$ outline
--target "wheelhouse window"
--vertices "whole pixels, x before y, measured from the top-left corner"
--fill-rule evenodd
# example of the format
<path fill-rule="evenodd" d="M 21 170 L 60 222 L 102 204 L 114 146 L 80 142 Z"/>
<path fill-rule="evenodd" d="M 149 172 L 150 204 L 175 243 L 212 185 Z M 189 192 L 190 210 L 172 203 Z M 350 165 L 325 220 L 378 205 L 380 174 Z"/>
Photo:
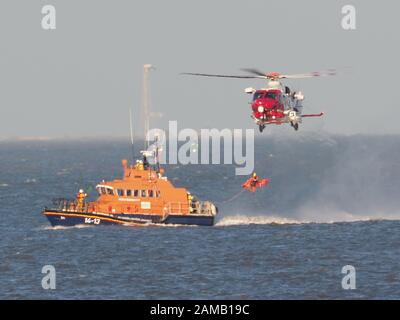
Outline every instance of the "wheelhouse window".
<path fill-rule="evenodd" d="M 124 196 L 124 190 L 122 189 L 117 189 L 118 196 Z"/>
<path fill-rule="evenodd" d="M 133 190 L 133 196 L 135 197 L 139 197 L 139 190 Z"/>
<path fill-rule="evenodd" d="M 127 197 L 131 197 L 132 195 L 132 190 L 128 189 L 126 191 L 126 195 Z"/>
<path fill-rule="evenodd" d="M 113 189 L 109 188 L 107 188 L 107 192 L 109 195 L 113 195 L 114 194 Z"/>
<path fill-rule="evenodd" d="M 146 197 L 147 195 L 147 194 L 146 190 L 141 190 L 141 197 Z"/>
<path fill-rule="evenodd" d="M 104 195 L 106 194 L 106 188 L 102 187 L 100 189 L 100 193 Z"/>
<path fill-rule="evenodd" d="M 148 197 L 154 197 L 154 191 L 152 190 L 148 190 Z"/>
<path fill-rule="evenodd" d="M 156 192 L 156 197 L 160 197 L 161 195 L 160 191 L 158 189 Z"/>

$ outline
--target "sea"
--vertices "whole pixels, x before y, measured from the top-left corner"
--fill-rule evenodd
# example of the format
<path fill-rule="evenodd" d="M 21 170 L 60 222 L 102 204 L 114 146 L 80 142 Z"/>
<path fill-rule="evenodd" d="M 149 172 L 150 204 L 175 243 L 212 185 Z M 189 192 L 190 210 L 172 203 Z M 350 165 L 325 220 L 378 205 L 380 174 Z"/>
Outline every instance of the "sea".
<path fill-rule="evenodd" d="M 96 198 L 95 185 L 103 180 L 113 180 L 122 176 L 121 159 L 132 159 L 129 139 L 98 139 L 0 140 L 0 299 L 400 299 L 400 135 L 340 135 L 300 132 L 289 136 L 266 136 L 255 140 L 254 169 L 259 177 L 271 179 L 269 185 L 254 193 L 242 192 L 242 185 L 249 177 L 235 175 L 236 164 L 206 165 L 202 164 L 166 165 L 166 174 L 175 186 L 185 187 L 200 199 L 213 201 L 220 208 L 214 227 L 185 226 L 148 226 L 144 227 L 102 226 L 52 227 L 40 211 L 46 206 L 50 206 L 54 198 L 72 198 L 80 188 L 84 188 L 92 200 Z M 54 268 L 54 287 L 45 287 L 46 266 Z M 138 142 L 134 152 L 137 156 L 142 143 Z"/>

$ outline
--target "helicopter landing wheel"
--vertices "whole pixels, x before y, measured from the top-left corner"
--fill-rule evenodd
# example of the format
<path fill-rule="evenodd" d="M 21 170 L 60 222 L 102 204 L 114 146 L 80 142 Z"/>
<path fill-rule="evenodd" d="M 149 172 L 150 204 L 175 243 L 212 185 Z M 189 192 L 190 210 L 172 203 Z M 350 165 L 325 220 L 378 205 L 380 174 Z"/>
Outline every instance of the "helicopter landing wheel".
<path fill-rule="evenodd" d="M 297 130 L 298 132 L 299 124 L 298 123 L 295 123 L 293 126 L 296 132 Z"/>
<path fill-rule="evenodd" d="M 263 131 L 265 127 L 265 125 L 259 125 L 259 131 L 262 132 L 263 132 Z"/>

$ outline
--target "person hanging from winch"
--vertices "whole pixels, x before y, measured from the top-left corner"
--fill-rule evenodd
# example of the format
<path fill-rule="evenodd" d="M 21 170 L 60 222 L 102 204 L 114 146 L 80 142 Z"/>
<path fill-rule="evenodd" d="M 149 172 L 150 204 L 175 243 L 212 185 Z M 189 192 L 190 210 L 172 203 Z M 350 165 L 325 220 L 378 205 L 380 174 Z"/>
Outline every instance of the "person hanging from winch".
<path fill-rule="evenodd" d="M 266 186 L 269 182 L 269 180 L 267 179 L 259 179 L 256 173 L 257 172 L 253 172 L 252 177 L 247 180 L 242 186 L 245 190 L 246 189 L 251 192 L 256 192 L 257 188 L 260 187 Z"/>
<path fill-rule="evenodd" d="M 252 187 L 256 187 L 257 185 L 258 180 L 258 176 L 257 176 L 256 172 L 253 172 L 251 180 L 251 185 Z"/>
<path fill-rule="evenodd" d="M 83 189 L 80 189 L 76 197 L 77 201 L 77 210 L 79 211 L 83 211 L 85 204 L 85 200 L 87 196 Z"/>

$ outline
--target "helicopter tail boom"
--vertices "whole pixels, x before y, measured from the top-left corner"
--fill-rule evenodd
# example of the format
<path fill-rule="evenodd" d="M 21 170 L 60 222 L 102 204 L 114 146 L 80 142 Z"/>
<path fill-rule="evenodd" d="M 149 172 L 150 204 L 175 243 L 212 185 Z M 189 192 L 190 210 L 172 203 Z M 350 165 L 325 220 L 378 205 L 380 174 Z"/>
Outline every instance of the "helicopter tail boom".
<path fill-rule="evenodd" d="M 324 115 L 324 113 L 322 112 L 318 114 L 307 114 L 301 115 L 302 118 L 309 117 L 320 117 Z"/>

